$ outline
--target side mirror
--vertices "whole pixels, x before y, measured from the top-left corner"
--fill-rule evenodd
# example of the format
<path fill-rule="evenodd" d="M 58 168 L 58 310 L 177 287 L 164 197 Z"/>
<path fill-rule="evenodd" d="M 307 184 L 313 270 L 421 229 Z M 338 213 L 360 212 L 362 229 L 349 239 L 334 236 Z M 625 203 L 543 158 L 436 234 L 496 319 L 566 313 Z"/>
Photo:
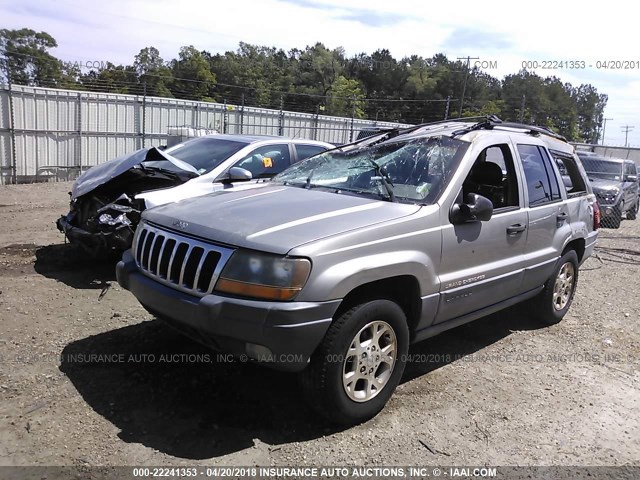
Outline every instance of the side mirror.
<path fill-rule="evenodd" d="M 235 181 L 248 181 L 253 179 L 252 174 L 250 171 L 240 167 L 231 167 L 228 172 L 228 173 L 224 175 L 221 179 L 217 180 L 223 183 L 231 183 Z"/>
<path fill-rule="evenodd" d="M 485 197 L 474 193 L 466 194 L 465 203 L 457 203 L 453 205 L 450 214 L 450 219 L 453 224 L 459 224 L 478 221 L 487 221 L 491 219 L 493 211 L 493 205 L 491 201 Z"/>
<path fill-rule="evenodd" d="M 629 174 L 624 176 L 624 181 L 629 182 L 636 182 L 638 181 L 638 177 L 637 175 Z"/>

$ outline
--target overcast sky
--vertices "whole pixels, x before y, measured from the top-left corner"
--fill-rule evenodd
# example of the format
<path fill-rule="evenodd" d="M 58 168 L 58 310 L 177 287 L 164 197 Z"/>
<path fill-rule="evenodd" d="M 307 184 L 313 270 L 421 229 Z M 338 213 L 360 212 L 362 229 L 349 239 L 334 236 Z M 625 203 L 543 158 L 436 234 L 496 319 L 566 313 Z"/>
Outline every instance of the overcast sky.
<path fill-rule="evenodd" d="M 598 2 L 597 8 L 585 3 L 566 5 L 561 1 L 511 2 L 450 1 L 428 3 L 423 0 L 386 1 L 372 0 L 235 0 L 226 2 L 198 0 L 109 0 L 97 3 L 75 0 L 19 0 L 0 0 L 0 28 L 29 28 L 46 31 L 58 41 L 59 47 L 52 53 L 61 59 L 76 62 L 106 62 L 130 64 L 141 48 L 154 45 L 166 60 L 176 58 L 180 46 L 189 45 L 214 53 L 237 49 L 239 41 L 285 49 L 302 48 L 320 41 L 330 48 L 342 46 L 348 55 L 386 48 L 397 58 L 413 54 L 429 57 L 436 53 L 444 53 L 451 59 L 469 56 L 498 65 L 485 71 L 501 79 L 507 74 L 518 72 L 525 61 L 585 61 L 586 69 L 535 70 L 542 76 L 554 75 L 575 85 L 590 83 L 610 97 L 604 116 L 611 118 L 606 124 L 606 144 L 623 145 L 625 140 L 621 126 L 630 125 L 635 127 L 629 136 L 629 145 L 640 147 L 640 36 L 637 18 L 625 3 L 618 1 Z M 610 60 L 631 61 L 635 69 L 597 69 L 597 62 Z"/>

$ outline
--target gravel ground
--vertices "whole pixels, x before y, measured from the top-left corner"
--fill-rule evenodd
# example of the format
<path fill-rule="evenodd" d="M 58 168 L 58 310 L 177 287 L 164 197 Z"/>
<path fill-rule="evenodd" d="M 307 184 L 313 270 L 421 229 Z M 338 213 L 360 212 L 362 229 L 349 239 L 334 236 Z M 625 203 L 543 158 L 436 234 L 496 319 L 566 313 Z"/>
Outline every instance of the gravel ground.
<path fill-rule="evenodd" d="M 624 221 L 619 230 L 601 230 L 596 257 L 584 263 L 574 304 L 562 323 L 544 329 L 514 309 L 476 321 L 414 346 L 404 379 L 384 411 L 370 422 L 346 430 L 322 422 L 304 404 L 294 376 L 231 362 L 173 333 L 144 311 L 132 295 L 116 285 L 113 263 L 96 264 L 65 243 L 53 224 L 58 215 L 66 213 L 70 183 L 0 186 L 0 465 L 10 465 L 436 465 L 640 465 L 640 309 L 638 285 L 640 254 L 640 221 Z"/>

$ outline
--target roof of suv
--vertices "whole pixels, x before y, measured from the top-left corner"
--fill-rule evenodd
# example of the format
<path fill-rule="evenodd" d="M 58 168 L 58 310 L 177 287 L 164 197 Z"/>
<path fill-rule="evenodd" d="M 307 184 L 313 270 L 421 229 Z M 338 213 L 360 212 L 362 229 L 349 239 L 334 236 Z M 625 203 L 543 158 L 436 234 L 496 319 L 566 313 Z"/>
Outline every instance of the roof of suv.
<path fill-rule="evenodd" d="M 495 117 L 484 117 L 483 121 L 478 122 L 463 120 L 442 121 L 431 124 L 420 125 L 404 129 L 398 130 L 398 136 L 393 138 L 409 139 L 432 135 L 463 136 L 472 132 L 489 135 L 497 131 L 504 133 L 524 136 L 529 135 L 542 139 L 549 148 L 569 153 L 575 153 L 575 147 L 567 142 L 565 138 L 544 127 L 508 122 L 503 122 Z"/>

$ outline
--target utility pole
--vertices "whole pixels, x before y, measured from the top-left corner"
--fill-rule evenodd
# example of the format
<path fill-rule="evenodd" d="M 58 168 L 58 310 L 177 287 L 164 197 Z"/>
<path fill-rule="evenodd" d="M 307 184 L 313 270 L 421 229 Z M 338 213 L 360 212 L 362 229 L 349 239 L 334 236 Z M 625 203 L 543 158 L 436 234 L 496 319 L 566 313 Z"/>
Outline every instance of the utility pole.
<path fill-rule="evenodd" d="M 604 118 L 603 121 L 602 140 L 602 145 L 605 145 L 605 140 L 606 124 L 608 120 L 613 120 L 613 118 Z"/>
<path fill-rule="evenodd" d="M 457 60 L 466 60 L 466 65 L 465 78 L 464 80 L 462 93 L 460 102 L 459 113 L 459 118 L 461 118 L 462 114 L 463 105 L 467 82 L 469 73 L 470 61 L 472 59 L 477 60 L 480 58 L 478 57 L 472 57 L 469 56 L 465 57 L 458 57 Z"/>
<path fill-rule="evenodd" d="M 524 118 L 525 102 L 526 96 L 523 94 L 522 96 L 520 114 L 520 123 L 524 123 Z"/>
<path fill-rule="evenodd" d="M 628 133 L 633 130 L 634 126 L 626 125 L 620 128 L 622 129 L 622 130 L 625 134 L 625 147 L 628 147 Z"/>
<path fill-rule="evenodd" d="M 444 116 L 444 120 L 447 120 L 449 116 L 451 97 L 452 96 L 447 96 L 446 103 L 445 113 Z"/>

